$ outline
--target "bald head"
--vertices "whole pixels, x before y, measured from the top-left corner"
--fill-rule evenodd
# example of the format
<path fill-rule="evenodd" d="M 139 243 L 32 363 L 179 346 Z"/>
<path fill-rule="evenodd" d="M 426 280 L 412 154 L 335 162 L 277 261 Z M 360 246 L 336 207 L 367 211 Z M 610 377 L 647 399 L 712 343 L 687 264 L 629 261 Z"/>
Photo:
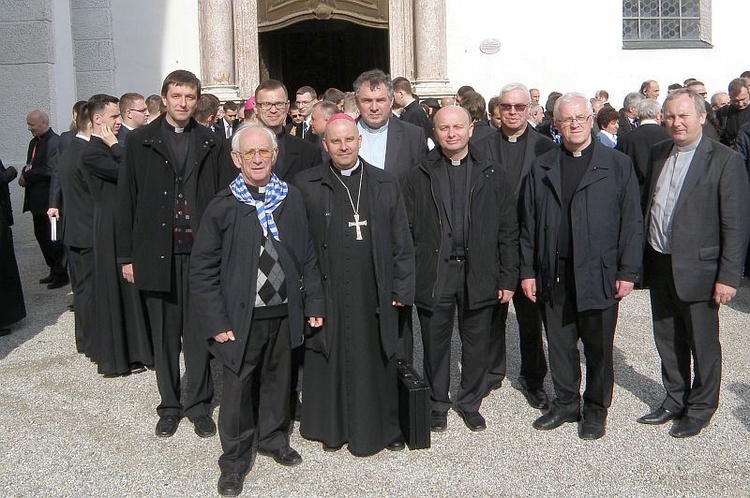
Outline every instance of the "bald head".
<path fill-rule="evenodd" d="M 437 111 L 434 117 L 434 126 L 436 139 L 444 155 L 453 160 L 460 160 L 468 154 L 468 144 L 473 132 L 473 126 L 471 116 L 467 110 L 458 106 L 448 106 Z"/>
<path fill-rule="evenodd" d="M 27 116 L 26 120 L 27 124 L 27 128 L 31 133 L 35 137 L 41 136 L 49 130 L 49 117 L 44 111 L 37 109 L 30 112 Z"/>
<path fill-rule="evenodd" d="M 346 170 L 351 168 L 356 165 L 358 158 L 358 154 L 361 144 L 362 139 L 358 129 L 355 123 L 352 119 L 337 118 L 340 114 L 335 114 L 329 120 L 325 129 L 323 144 L 331 159 L 332 164 L 339 170 Z"/>

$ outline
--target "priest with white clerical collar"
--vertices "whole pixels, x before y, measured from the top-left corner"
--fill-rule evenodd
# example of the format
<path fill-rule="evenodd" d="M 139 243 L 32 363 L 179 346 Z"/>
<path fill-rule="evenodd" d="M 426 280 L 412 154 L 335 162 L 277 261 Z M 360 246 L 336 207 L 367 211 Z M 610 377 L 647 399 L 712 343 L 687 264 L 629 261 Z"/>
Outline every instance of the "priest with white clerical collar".
<path fill-rule="evenodd" d="M 394 176 L 364 161 L 359 155 L 362 137 L 354 120 L 346 114 L 333 114 L 326 125 L 323 143 L 330 157 L 330 161 L 296 175 L 294 182 L 303 194 L 326 295 L 327 319 L 322 329 L 307 338 L 303 384 L 304 398 L 300 431 L 303 437 L 321 442 L 325 451 L 336 451 L 346 443 L 350 452 L 359 456 L 372 455 L 384 449 L 399 450 L 404 447 L 398 416 L 398 398 L 395 354 L 398 336 L 398 308 L 412 304 L 414 292 L 414 253 L 404 204 L 398 182 Z"/>

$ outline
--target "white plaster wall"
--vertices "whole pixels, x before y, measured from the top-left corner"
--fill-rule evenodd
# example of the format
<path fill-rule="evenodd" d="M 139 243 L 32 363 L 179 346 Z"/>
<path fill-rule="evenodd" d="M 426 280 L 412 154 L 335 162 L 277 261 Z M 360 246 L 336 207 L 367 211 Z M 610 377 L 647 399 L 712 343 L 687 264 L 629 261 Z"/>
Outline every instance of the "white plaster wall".
<path fill-rule="evenodd" d="M 54 131 L 61 133 L 67 129 L 71 119 L 71 106 L 76 101 L 75 76 L 75 68 L 73 52 L 73 45 L 71 28 L 70 5 L 70 0 L 54 0 L 52 4 L 53 40 L 53 56 L 54 64 L 51 74 L 51 110 L 55 116 L 53 120 L 58 124 Z"/>
<path fill-rule="evenodd" d="M 118 96 L 127 92 L 137 92 L 146 96 L 160 93 L 161 83 L 167 74 L 176 69 L 185 69 L 193 72 L 200 77 L 200 51 L 198 25 L 198 0 L 167 0 L 163 1 L 143 0 L 130 0 L 126 1 L 112 1 L 111 7 L 113 23 L 116 91 Z"/>
<path fill-rule="evenodd" d="M 750 68 L 745 46 L 746 21 L 750 16 L 750 3 L 731 0 L 713 0 L 713 49 L 653 50 L 622 50 L 622 0 L 577 0 L 571 3 L 552 0 L 517 1 L 513 0 L 446 0 L 448 27 L 448 77 L 454 90 L 465 84 L 470 84 L 488 100 L 507 82 L 518 81 L 540 89 L 543 101 L 551 91 L 579 91 L 591 97 L 597 89 L 606 89 L 614 106 L 619 108 L 625 95 L 640 88 L 641 82 L 647 79 L 657 79 L 664 95 L 668 85 L 692 77 L 702 80 L 710 94 L 716 91 L 725 91 L 729 81 Z M 496 38 L 503 44 L 500 52 L 493 55 L 482 54 L 479 49 L 481 41 L 488 38 Z"/>

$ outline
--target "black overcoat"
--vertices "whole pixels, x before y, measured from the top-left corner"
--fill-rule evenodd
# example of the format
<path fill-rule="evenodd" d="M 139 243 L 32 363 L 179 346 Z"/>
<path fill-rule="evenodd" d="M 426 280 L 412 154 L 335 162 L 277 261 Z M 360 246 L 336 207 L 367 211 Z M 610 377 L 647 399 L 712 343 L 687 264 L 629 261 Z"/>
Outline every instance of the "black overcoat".
<path fill-rule="evenodd" d="M 379 307 L 381 346 L 386 358 L 390 358 L 395 353 L 398 336 L 398 310 L 392 304 L 392 300 L 408 305 L 414 304 L 414 250 L 409 230 L 408 221 L 401 191 L 394 176 L 367 163 L 360 158 L 368 183 L 369 214 L 368 225 L 370 229 Z M 295 184 L 303 194 L 328 303 L 332 302 L 331 283 L 328 278 L 331 267 L 338 262 L 332 261 L 328 252 L 330 214 L 333 208 L 333 188 L 328 171 L 331 166 L 329 161 L 295 176 Z M 324 326 L 322 331 L 307 341 L 308 347 L 325 355 L 329 355 L 330 334 L 337 332 L 333 328 Z"/>
<path fill-rule="evenodd" d="M 224 189 L 213 199 L 205 211 L 202 223 L 195 240 L 190 263 L 190 287 L 191 317 L 199 324 L 193 330 L 200 331 L 212 354 L 231 370 L 239 374 L 252 328 L 254 307 L 257 291 L 257 275 L 260 247 L 263 236 L 256 209 L 237 200 L 229 189 Z M 288 311 L 291 348 L 297 347 L 303 343 L 304 317 L 325 317 L 325 300 L 302 196 L 293 186 L 289 186 L 289 194 L 273 214 L 281 242 L 274 241 L 285 275 L 288 298 Z M 212 336 L 229 330 L 233 331 L 237 341 L 215 342 Z M 304 276 L 305 293 L 300 291 L 300 275 Z"/>

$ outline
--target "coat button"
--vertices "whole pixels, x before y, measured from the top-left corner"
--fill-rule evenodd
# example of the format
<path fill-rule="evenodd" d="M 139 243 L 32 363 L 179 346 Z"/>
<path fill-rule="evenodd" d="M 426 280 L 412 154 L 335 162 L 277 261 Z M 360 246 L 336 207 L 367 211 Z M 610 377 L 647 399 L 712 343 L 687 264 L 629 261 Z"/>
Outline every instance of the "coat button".
<path fill-rule="evenodd" d="M 164 222 L 162 222 L 161 226 L 166 226 L 166 223 Z"/>
<path fill-rule="evenodd" d="M 244 309 L 245 307 L 245 303 L 243 302 L 244 303 L 240 303 L 240 308 Z"/>
<path fill-rule="evenodd" d="M 327 249 L 328 248 L 327 244 L 323 244 L 322 247 L 323 249 Z"/>
<path fill-rule="evenodd" d="M 167 195 L 167 191 L 164 191 L 163 194 L 164 195 L 166 196 Z"/>
<path fill-rule="evenodd" d="M 447 262 L 445 263 L 449 262 L 449 259 L 448 258 L 444 258 L 444 262 Z"/>
<path fill-rule="evenodd" d="M 161 254 L 160 259 L 165 259 L 165 257 L 166 256 L 162 255 Z"/>

